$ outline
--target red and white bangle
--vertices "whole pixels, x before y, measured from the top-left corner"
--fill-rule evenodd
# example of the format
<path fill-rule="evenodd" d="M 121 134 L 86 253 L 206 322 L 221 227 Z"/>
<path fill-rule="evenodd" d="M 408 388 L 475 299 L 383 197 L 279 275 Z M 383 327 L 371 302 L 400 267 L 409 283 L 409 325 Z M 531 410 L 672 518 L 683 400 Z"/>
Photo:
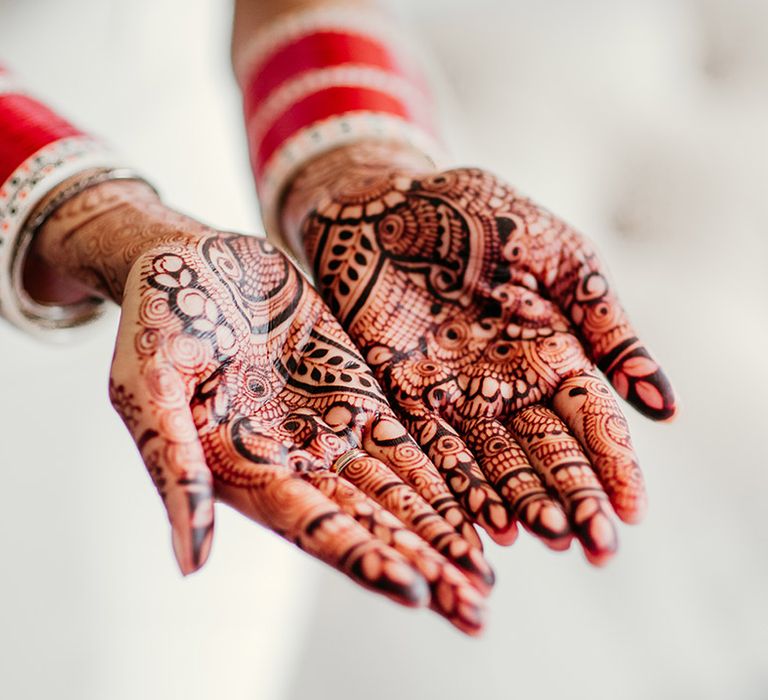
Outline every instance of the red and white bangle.
<path fill-rule="evenodd" d="M 59 340 L 70 334 L 63 332 L 81 326 L 101 314 L 101 301 L 94 299 L 70 307 L 40 304 L 32 306 L 24 295 L 21 283 L 22 258 L 32 232 L 28 226 L 30 215 L 47 195 L 58 185 L 81 172 L 95 169 L 108 170 L 115 167 L 116 159 L 103 144 L 79 130 L 38 101 L 22 92 L 9 73 L 0 68 L 0 316 L 25 331 L 36 336 Z"/>
<path fill-rule="evenodd" d="M 235 67 L 243 94 L 246 125 L 252 165 L 266 230 L 270 237 L 285 245 L 279 226 L 279 203 L 287 185 L 298 170 L 316 156 L 345 144 L 370 139 L 403 143 L 413 146 L 425 154 L 425 165 L 438 165 L 442 157 L 442 148 L 432 116 L 431 96 L 412 56 L 399 39 L 397 29 L 378 11 L 336 7 L 304 11 L 281 18 L 260 33 Z"/>

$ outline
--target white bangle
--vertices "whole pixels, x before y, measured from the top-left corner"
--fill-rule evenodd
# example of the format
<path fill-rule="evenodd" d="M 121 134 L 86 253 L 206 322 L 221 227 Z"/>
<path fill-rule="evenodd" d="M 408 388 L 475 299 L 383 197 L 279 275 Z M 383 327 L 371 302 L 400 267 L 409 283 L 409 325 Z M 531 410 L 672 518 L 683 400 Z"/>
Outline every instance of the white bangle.
<path fill-rule="evenodd" d="M 92 176 L 76 183 L 89 183 L 78 188 L 68 188 L 57 196 L 31 221 L 29 217 L 42 200 L 58 185 L 82 171 L 100 169 L 98 182 L 113 179 L 138 179 L 138 175 L 115 169 L 115 157 L 99 142 L 89 137 L 77 136 L 53 142 L 41 149 L 18 167 L 0 188 L 0 316 L 27 333 L 41 339 L 57 342 L 70 340 L 84 326 L 102 316 L 104 309 L 103 300 L 95 297 L 70 305 L 43 304 L 35 301 L 24 290 L 22 276 L 25 257 L 35 232 L 56 208 L 79 191 L 98 183 Z"/>
<path fill-rule="evenodd" d="M 441 167 L 445 161 L 445 153 L 432 123 L 431 99 L 428 87 L 421 77 L 418 57 L 402 39 L 403 30 L 377 8 L 343 5 L 295 10 L 260 29 L 258 36 L 235 58 L 235 72 L 245 97 L 246 127 L 263 222 L 269 238 L 301 259 L 300 242 L 286 239 L 279 220 L 280 207 L 289 183 L 307 163 L 324 153 L 343 146 L 369 140 L 410 146 L 424 155 L 425 167 Z M 301 63 L 294 69 L 282 67 L 267 83 L 264 93 L 254 97 L 253 88 L 274 57 L 316 34 L 337 34 L 357 37 L 364 44 L 378 44 L 383 51 L 398 56 L 391 67 L 368 59 L 365 51 L 358 55 L 354 51 L 336 61 L 309 67 Z M 405 114 L 379 107 L 381 101 L 371 100 L 370 104 L 336 105 L 335 112 L 291 124 L 281 135 L 280 124 L 292 107 L 333 88 L 357 89 L 363 94 L 379 94 L 403 106 Z M 279 145 L 265 154 L 260 153 L 260 147 L 273 131 L 281 136 Z M 295 115 L 290 120 L 303 120 Z"/>
<path fill-rule="evenodd" d="M 419 127 L 399 117 L 376 112 L 360 111 L 331 117 L 321 122 L 317 122 L 290 136 L 264 167 L 262 178 L 257 180 L 257 188 L 264 227 L 268 237 L 279 246 L 291 252 L 300 261 L 303 257 L 301 240 L 285 236 L 279 219 L 280 207 L 287 187 L 298 172 L 312 160 L 322 154 L 340 147 L 368 140 L 411 146 L 424 155 L 425 169 L 440 169 L 446 161 L 444 151 L 435 138 Z"/>

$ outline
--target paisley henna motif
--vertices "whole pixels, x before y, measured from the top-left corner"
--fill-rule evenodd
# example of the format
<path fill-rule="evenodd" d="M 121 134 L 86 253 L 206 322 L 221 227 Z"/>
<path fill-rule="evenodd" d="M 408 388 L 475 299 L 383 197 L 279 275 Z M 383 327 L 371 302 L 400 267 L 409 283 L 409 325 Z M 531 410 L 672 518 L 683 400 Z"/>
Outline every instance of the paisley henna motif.
<path fill-rule="evenodd" d="M 672 388 L 633 330 L 590 243 L 570 227 L 482 169 L 460 169 L 427 174 L 418 171 L 422 160 L 401 147 L 383 143 L 361 143 L 318 158 L 298 175 L 286 197 L 283 218 L 288 239 L 303 238 L 307 262 L 327 303 L 353 338 L 393 402 L 402 421 L 434 462 L 461 504 L 499 543 L 514 540 L 516 520 L 555 549 L 567 547 L 572 535 L 578 536 L 590 560 L 600 564 L 616 549 L 616 536 L 608 514 L 608 499 L 623 521 L 638 520 L 646 504 L 643 485 L 623 417 L 608 388 L 593 372 L 597 364 L 620 395 L 652 419 L 670 419 L 675 409 Z"/>
<path fill-rule="evenodd" d="M 476 533 L 442 477 L 393 414 L 371 370 L 319 296 L 287 258 L 262 239 L 213 231 L 165 209 L 147 192 L 113 188 L 65 206 L 41 242 L 41 253 L 90 285 L 123 300 L 121 321 L 111 375 L 110 396 L 137 444 L 171 517 L 175 551 L 185 574 L 203 565 L 211 545 L 214 495 L 368 587 L 408 606 L 428 604 L 466 633 L 476 633 L 482 626 L 483 597 L 494 577 L 482 555 Z M 337 458 L 355 447 L 363 452 L 340 476 L 331 471 Z M 124 229 L 135 234 L 122 248 L 119 241 Z"/>

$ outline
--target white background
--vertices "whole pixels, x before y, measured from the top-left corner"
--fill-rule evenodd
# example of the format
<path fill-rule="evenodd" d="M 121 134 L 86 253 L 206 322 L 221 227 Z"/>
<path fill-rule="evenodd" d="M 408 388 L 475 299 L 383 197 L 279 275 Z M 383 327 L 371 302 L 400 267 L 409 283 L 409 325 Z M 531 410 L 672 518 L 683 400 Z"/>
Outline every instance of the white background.
<path fill-rule="evenodd" d="M 112 327 L 80 347 L 50 349 L 0 328 L 0 468 L 5 489 L 0 522 L 0 698 L 245 698 L 260 699 L 506 698 L 764 700 L 768 697 L 768 574 L 766 419 L 768 321 L 768 5 L 760 0 L 473 0 L 397 0 L 413 32 L 432 55 L 447 89 L 445 113 L 458 161 L 487 167 L 505 176 L 599 241 L 637 326 L 674 378 L 684 407 L 677 423 L 660 427 L 628 414 L 650 490 L 651 507 L 644 525 L 621 528 L 622 549 L 610 567 L 596 572 L 576 551 L 557 556 L 525 535 L 509 550 L 488 545 L 498 576 L 487 635 L 468 641 L 431 614 L 405 611 L 362 591 L 238 516 L 220 508 L 214 552 L 205 571 L 184 581 L 175 571 L 163 510 L 125 432 L 105 400 Z M 36 90 L 80 124 L 107 137 L 153 178 L 171 203 L 220 227 L 253 230 L 259 226 L 243 141 L 237 93 L 227 67 L 229 3 L 222 0 L 0 0 L 0 55 Z"/>

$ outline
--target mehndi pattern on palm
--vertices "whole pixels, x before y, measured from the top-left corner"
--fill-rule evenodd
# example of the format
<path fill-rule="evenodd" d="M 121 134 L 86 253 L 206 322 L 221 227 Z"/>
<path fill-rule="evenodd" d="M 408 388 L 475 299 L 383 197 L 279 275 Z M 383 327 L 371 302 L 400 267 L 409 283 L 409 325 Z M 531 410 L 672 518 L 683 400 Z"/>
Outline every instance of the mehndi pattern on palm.
<path fill-rule="evenodd" d="M 640 519 L 646 504 L 643 482 L 623 414 L 595 368 L 602 369 L 620 395 L 653 419 L 668 419 L 675 412 L 672 388 L 634 332 L 610 285 L 590 242 L 563 222 L 482 169 L 460 169 L 425 174 L 395 166 L 398 146 L 372 142 L 342 149 L 314 161 L 294 183 L 286 200 L 284 222 L 299 222 L 307 259 L 323 297 L 350 334 L 386 390 L 401 420 L 434 462 L 465 509 L 501 544 L 515 540 L 517 520 L 555 549 L 566 548 L 575 534 L 592 563 L 602 563 L 616 550 L 617 542 L 609 506 L 627 523 Z"/>

